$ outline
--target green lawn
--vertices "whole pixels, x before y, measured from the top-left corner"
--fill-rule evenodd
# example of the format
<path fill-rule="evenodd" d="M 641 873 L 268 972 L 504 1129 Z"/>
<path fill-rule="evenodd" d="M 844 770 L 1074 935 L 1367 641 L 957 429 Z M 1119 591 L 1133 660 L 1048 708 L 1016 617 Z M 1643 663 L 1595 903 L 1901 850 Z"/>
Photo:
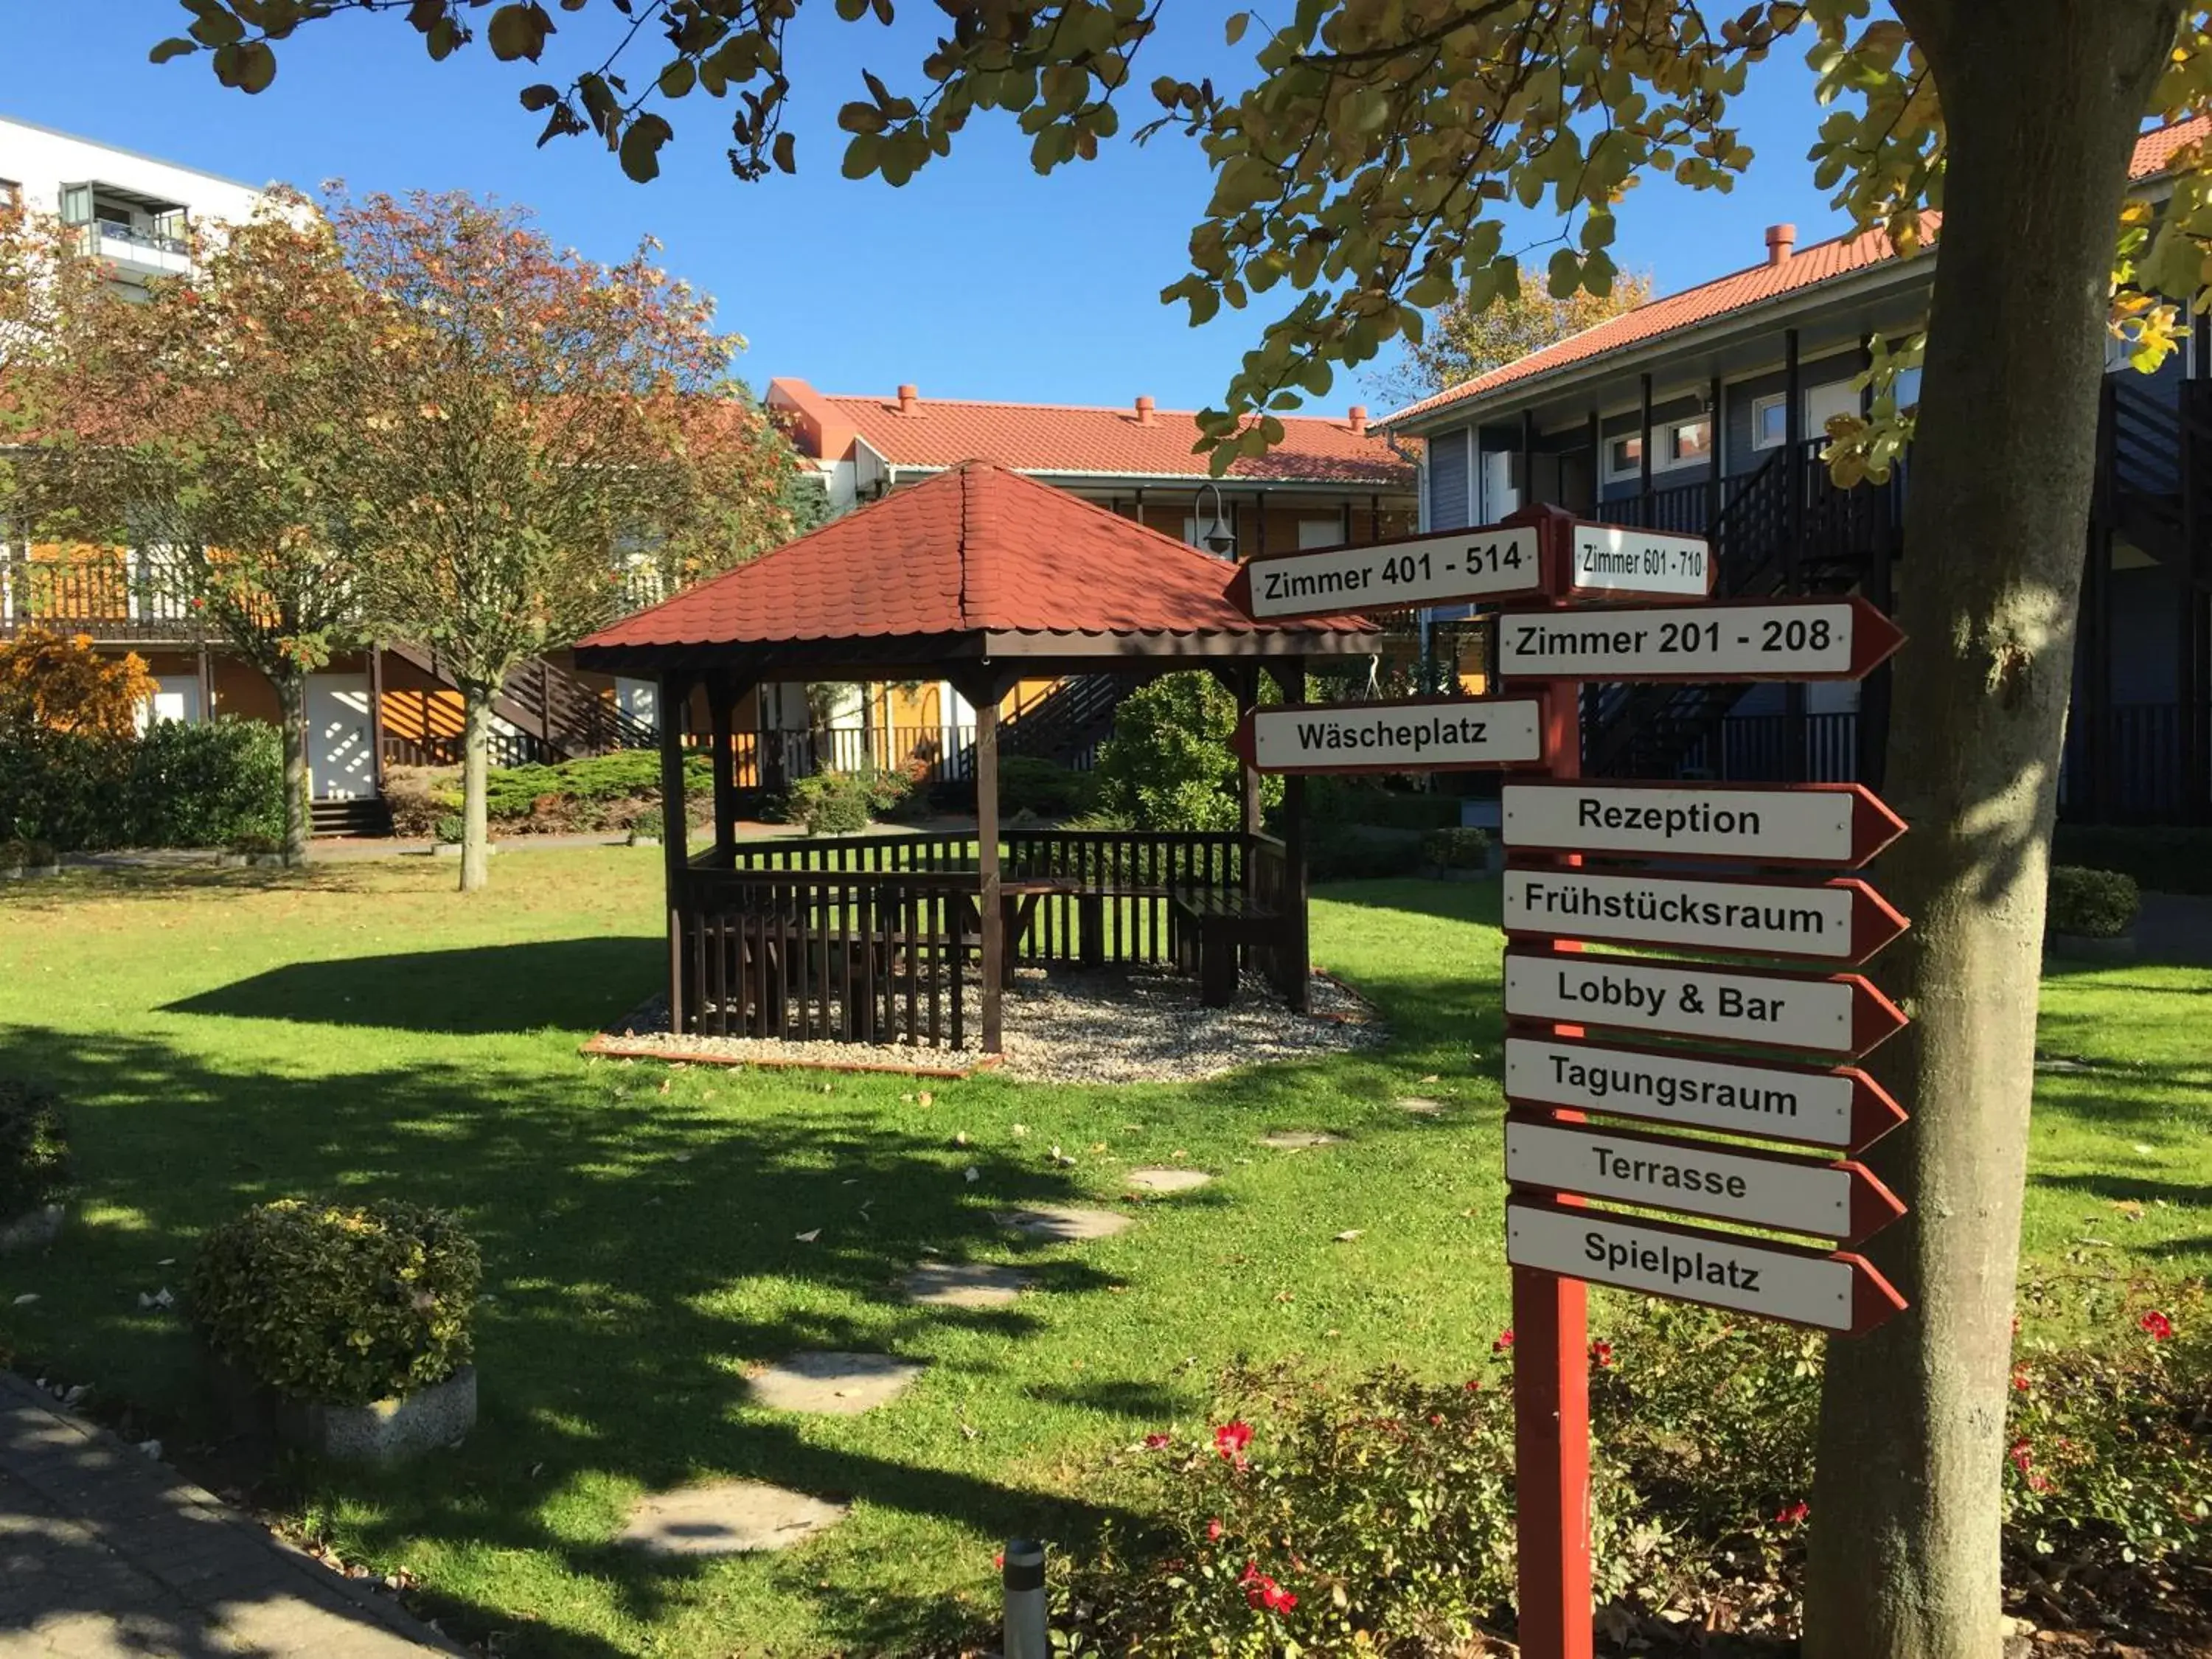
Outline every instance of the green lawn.
<path fill-rule="evenodd" d="M 1334 886 L 1315 907 L 1315 955 L 1385 1006 L 1397 1035 L 1384 1050 L 1181 1087 L 1076 1087 L 664 1068 L 580 1059 L 579 1037 L 650 991 L 660 956 L 656 854 L 609 849 L 502 858 L 492 892 L 464 901 L 427 860 L 323 867 L 308 878 L 252 872 L 70 878 L 0 893 L 0 1072 L 47 1075 L 69 1094 L 86 1191 L 78 1224 L 50 1258 L 0 1262 L 0 1340 L 27 1364 L 153 1409 L 177 1447 L 200 1440 L 187 1332 L 137 1297 L 179 1280 L 197 1235 L 250 1202 L 299 1190 L 409 1196 L 463 1210 L 484 1244 L 489 1302 L 479 1326 L 484 1420 L 459 1454 L 385 1478 L 296 1468 L 283 1489 L 345 1555 L 413 1572 L 466 1629 L 512 1631 L 504 1651 L 575 1655 L 878 1652 L 988 1593 L 994 1540 L 1036 1528 L 1054 1536 L 1113 1509 L 1090 1472 L 1101 1450 L 1201 1411 L 1212 1376 L 1237 1354 L 1300 1354 L 1340 1370 L 1395 1358 L 1435 1375 L 1469 1364 L 1506 1319 L 1500 1220 L 1494 888 L 1404 881 Z M 2212 1263 L 2212 972 L 2145 968 L 2064 974 L 2047 984 L 2045 1048 L 2100 1065 L 2043 1079 L 2029 1230 L 2033 1256 L 2202 1275 Z M 639 1491 L 725 1474 L 766 1478 L 854 1500 L 852 1518 L 817 1544 L 781 1556 L 669 1566 L 608 1545 Z M 929 1364 L 904 1400 L 860 1419 L 789 1419 L 744 1404 L 747 1365 L 800 1348 L 886 1349 Z M 1129 1233 L 1082 1248 L 1010 1246 L 988 1213 L 1018 1200 L 1116 1198 L 1123 1170 L 1182 1157 L 1220 1177 L 1204 1193 L 1146 1206 Z M 889 1289 L 923 1249 L 1032 1264 L 1042 1288 L 1005 1311 L 910 1310 Z M 1286 1156 L 1252 1144 L 1270 1127 L 1331 1128 L 1346 1145 Z M 1442 1120 L 1408 1117 L 1390 1103 L 1409 1092 L 1451 1103 Z"/>

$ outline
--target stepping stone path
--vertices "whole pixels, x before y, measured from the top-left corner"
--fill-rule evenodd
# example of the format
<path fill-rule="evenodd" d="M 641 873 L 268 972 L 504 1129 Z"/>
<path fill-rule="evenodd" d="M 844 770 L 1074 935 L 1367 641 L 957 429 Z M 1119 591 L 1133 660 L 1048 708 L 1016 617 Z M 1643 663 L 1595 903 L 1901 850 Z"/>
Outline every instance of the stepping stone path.
<path fill-rule="evenodd" d="M 761 1482 L 730 1480 L 645 1496 L 635 1506 L 617 1542 L 653 1553 L 674 1555 L 759 1553 L 781 1550 L 826 1529 L 845 1517 L 847 1507 Z"/>
<path fill-rule="evenodd" d="M 895 1399 L 922 1372 L 922 1365 L 880 1354 L 810 1352 L 793 1354 L 750 1379 L 753 1402 L 770 1409 L 830 1415 L 856 1415 Z"/>
<path fill-rule="evenodd" d="M 1397 1109 L 1412 1115 L 1433 1117 L 1442 1115 L 1445 1109 L 1444 1103 L 1433 1098 L 1419 1097 L 1401 1097 L 1393 1101 L 1393 1104 Z"/>
<path fill-rule="evenodd" d="M 1297 1151 L 1342 1143 L 1343 1138 L 1328 1132 L 1303 1130 L 1277 1130 L 1260 1137 L 1259 1144 L 1274 1150 Z"/>
<path fill-rule="evenodd" d="M 1132 1170 L 1126 1176 L 1127 1185 L 1133 1190 L 1149 1194 L 1164 1194 L 1194 1190 L 1209 1183 L 1213 1178 L 1209 1173 L 1194 1169 L 1162 1167 Z"/>
<path fill-rule="evenodd" d="M 981 1309 L 1009 1305 L 1032 1282 L 1029 1276 L 1011 1267 L 985 1263 L 929 1262 L 915 1267 L 901 1283 L 905 1299 L 911 1304 L 963 1309 Z"/>
<path fill-rule="evenodd" d="M 1125 1231 L 1131 1224 L 1131 1217 L 1116 1212 L 1081 1207 L 1042 1206 L 999 1215 L 1001 1224 L 1030 1236 L 1058 1242 L 1079 1242 L 1111 1237 Z"/>

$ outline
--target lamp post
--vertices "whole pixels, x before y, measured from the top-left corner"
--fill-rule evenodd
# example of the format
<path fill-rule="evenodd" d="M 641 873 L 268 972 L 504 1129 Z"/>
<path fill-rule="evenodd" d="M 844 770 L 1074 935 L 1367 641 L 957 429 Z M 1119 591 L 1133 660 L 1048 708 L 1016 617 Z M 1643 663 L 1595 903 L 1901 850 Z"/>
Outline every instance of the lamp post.
<path fill-rule="evenodd" d="M 1200 532 L 1201 544 L 1218 556 L 1233 559 L 1237 543 L 1219 485 L 1210 480 L 1199 489 L 1194 503 L 1194 517 L 1204 526 Z M 1208 490 L 1213 494 L 1213 513 L 1211 520 L 1206 520 L 1201 510 Z"/>

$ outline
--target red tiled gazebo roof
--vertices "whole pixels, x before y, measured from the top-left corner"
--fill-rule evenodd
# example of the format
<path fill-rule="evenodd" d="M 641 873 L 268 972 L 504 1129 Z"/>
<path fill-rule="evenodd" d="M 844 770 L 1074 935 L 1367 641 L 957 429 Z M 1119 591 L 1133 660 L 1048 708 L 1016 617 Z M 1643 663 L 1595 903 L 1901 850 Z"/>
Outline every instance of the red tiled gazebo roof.
<path fill-rule="evenodd" d="M 994 462 L 968 460 L 589 636 L 575 648 L 581 666 L 626 670 L 684 659 L 700 665 L 720 647 L 827 659 L 845 649 L 856 659 L 888 662 L 904 643 L 925 647 L 936 655 L 990 654 L 1067 658 L 1156 656 L 1282 656 L 1374 649 L 1372 625 L 1353 616 L 1285 623 L 1255 623 L 1224 595 L 1234 565 Z"/>

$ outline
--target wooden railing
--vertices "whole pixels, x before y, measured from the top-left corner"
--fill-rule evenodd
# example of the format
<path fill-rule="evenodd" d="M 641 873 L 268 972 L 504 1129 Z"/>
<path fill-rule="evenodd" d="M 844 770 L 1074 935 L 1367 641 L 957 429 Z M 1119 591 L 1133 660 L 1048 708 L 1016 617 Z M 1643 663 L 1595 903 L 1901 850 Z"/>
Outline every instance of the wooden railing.
<path fill-rule="evenodd" d="M 981 957 L 981 884 L 975 835 L 959 832 L 742 842 L 724 860 L 710 851 L 684 868 L 672 894 L 669 946 L 678 1029 L 707 1034 L 957 1048 L 963 1042 L 977 987 L 967 968 Z M 1206 887 L 1243 890 L 1279 904 L 1287 889 L 1281 842 L 1235 833 L 1020 830 L 1000 835 L 1001 876 L 1021 890 L 1008 900 L 1024 924 L 1011 960 L 1027 968 L 1161 963 L 1170 960 L 1170 901 L 1175 891 Z M 1282 986 L 1288 952 L 1261 946 L 1249 960 Z"/>
<path fill-rule="evenodd" d="M 39 627 L 67 635 L 85 635 L 104 641 L 196 641 L 210 633 L 202 613 L 183 592 L 181 580 L 159 557 L 118 547 L 41 547 L 27 554 L 0 547 L 0 635 Z"/>

